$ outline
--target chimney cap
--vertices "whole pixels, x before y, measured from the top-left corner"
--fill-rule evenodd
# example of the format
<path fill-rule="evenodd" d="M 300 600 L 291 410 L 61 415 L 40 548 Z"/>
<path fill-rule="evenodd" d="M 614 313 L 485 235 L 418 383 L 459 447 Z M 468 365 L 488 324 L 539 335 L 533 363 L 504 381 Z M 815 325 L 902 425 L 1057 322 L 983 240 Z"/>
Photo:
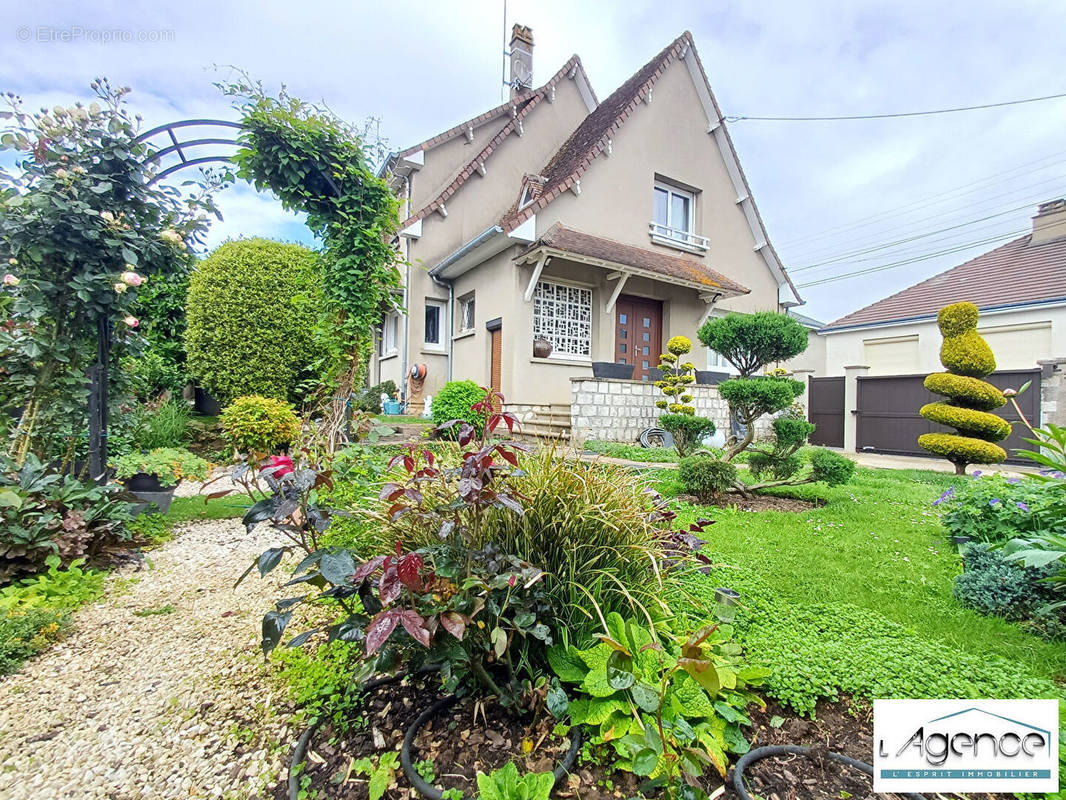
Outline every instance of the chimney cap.
<path fill-rule="evenodd" d="M 513 46 L 516 41 L 520 41 L 532 47 L 534 43 L 533 38 L 533 29 L 530 27 L 515 23 L 512 29 L 511 45 Z"/>
<path fill-rule="evenodd" d="M 1039 204 L 1037 216 L 1042 216 L 1066 210 L 1066 198 L 1059 198 L 1054 200 L 1049 201 Z"/>

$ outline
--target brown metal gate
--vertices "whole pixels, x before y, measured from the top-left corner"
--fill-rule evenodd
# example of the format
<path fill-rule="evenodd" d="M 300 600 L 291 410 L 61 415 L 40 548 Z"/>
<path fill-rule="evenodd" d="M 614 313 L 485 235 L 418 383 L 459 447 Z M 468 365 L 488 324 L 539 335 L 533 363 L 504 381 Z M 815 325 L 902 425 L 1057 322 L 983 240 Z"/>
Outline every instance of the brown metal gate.
<path fill-rule="evenodd" d="M 918 446 L 917 437 L 924 433 L 950 431 L 919 416 L 918 411 L 925 404 L 945 399 L 933 394 L 924 388 L 924 375 L 902 376 L 866 376 L 857 378 L 856 450 L 905 455 L 929 456 L 928 452 Z M 1040 385 L 1040 369 L 996 372 L 984 379 L 1000 388 L 1019 388 L 1028 381 L 1033 381 L 1029 390 L 1017 398 L 1022 411 L 1034 426 L 1039 425 Z M 1010 462 L 1027 463 L 1026 459 L 1015 458 L 1014 450 L 1030 447 L 1023 440 L 1030 434 L 1023 424 L 1013 425 L 1013 432 L 1001 445 L 1008 451 Z M 1011 423 L 1020 419 L 1011 404 L 994 411 Z"/>
<path fill-rule="evenodd" d="M 808 420 L 816 426 L 815 430 L 808 440 L 813 444 L 832 447 L 844 447 L 844 377 L 810 377 L 808 387 Z"/>

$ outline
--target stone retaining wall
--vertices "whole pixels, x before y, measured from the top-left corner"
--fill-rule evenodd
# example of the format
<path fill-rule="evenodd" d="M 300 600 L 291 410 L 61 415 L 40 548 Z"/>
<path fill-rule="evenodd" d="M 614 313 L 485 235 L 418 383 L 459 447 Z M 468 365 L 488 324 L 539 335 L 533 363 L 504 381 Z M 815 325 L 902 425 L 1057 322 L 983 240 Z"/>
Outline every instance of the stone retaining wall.
<path fill-rule="evenodd" d="M 652 383 L 628 380 L 587 378 L 571 378 L 571 401 L 570 414 L 571 440 L 576 441 L 591 439 L 620 442 L 634 442 L 643 429 L 657 426 L 661 410 L 655 407 L 655 401 L 663 398 L 661 391 Z M 696 414 L 714 420 L 718 431 L 728 434 L 729 428 L 728 404 L 720 396 L 715 385 L 692 385 L 687 388 L 693 396 L 692 404 L 696 409 Z M 765 425 L 759 424 L 760 431 Z"/>

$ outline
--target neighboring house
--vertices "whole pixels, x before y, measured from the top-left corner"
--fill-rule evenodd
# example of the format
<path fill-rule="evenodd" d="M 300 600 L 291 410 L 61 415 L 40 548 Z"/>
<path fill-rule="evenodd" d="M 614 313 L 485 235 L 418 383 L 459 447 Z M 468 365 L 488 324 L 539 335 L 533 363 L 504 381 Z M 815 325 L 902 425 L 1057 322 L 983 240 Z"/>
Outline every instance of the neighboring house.
<path fill-rule="evenodd" d="M 938 311 L 946 305 L 969 300 L 980 308 L 979 331 L 995 353 L 997 372 L 990 380 L 1007 389 L 1031 381 L 1033 388 L 1021 398 L 1029 422 L 1066 422 L 1066 397 L 1061 366 L 1066 365 L 1066 200 L 1060 199 L 1039 205 L 1031 233 L 823 326 L 817 333 L 822 349 L 810 348 L 812 357 L 801 365 L 814 376 L 810 396 L 811 419 L 822 426 L 819 442 L 861 449 L 921 454 L 914 440 L 919 433 L 941 429 L 918 418 L 918 407 L 933 398 L 921 387 L 922 377 L 943 369 L 938 355 L 942 340 L 936 321 Z M 1007 448 L 1024 447 L 1022 426 L 1016 426 Z M 1010 406 L 997 412 L 1016 421 Z"/>
<path fill-rule="evenodd" d="M 592 377 L 594 362 L 632 365 L 634 381 L 647 381 L 667 338 L 680 334 L 693 338 L 707 316 L 730 311 L 778 310 L 801 302 L 771 245 L 689 32 L 681 35 L 600 104 L 576 54 L 541 87 L 532 89 L 532 31 L 516 24 L 511 44 L 512 94 L 510 101 L 390 157 L 383 169 L 403 202 L 400 246 L 408 264 L 404 302 L 409 313 L 385 318 L 369 380 L 395 379 L 414 413 L 450 379 L 468 379 L 502 390 L 510 407 L 532 423 L 569 418 L 575 379 Z M 718 358 L 697 343 L 693 360 L 699 368 L 718 366 Z"/>
<path fill-rule="evenodd" d="M 981 311 L 979 330 L 993 349 L 1000 369 L 1033 368 L 1038 361 L 1066 355 L 1066 199 L 1040 204 L 1031 233 L 832 322 L 818 331 L 825 344 L 825 361 L 814 366 L 817 375 L 843 375 L 844 366 L 866 365 L 871 375 L 926 373 L 942 369 L 939 358 L 941 338 L 935 319 L 940 307 L 963 300 L 975 303 Z"/>

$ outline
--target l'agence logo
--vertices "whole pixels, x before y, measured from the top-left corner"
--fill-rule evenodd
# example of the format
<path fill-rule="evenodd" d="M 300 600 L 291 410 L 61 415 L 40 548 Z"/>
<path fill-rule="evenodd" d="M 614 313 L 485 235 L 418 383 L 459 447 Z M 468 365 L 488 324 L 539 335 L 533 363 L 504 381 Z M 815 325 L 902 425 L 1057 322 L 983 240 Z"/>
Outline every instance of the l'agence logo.
<path fill-rule="evenodd" d="M 1058 702 L 1054 700 L 874 700 L 874 792 L 927 791 L 950 792 L 1054 792 L 1058 790 Z"/>

